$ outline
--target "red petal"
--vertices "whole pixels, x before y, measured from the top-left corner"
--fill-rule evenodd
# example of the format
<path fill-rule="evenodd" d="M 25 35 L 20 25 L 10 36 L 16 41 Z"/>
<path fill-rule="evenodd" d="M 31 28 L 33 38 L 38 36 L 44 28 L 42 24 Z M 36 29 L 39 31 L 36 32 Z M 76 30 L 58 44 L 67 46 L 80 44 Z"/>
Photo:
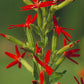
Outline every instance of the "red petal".
<path fill-rule="evenodd" d="M 17 45 L 15 45 L 15 50 L 18 58 L 21 57 L 21 56 L 17 47 Z"/>
<path fill-rule="evenodd" d="M 81 41 L 79 40 L 76 41 L 77 43 Z"/>
<path fill-rule="evenodd" d="M 28 15 L 25 23 L 27 24 L 25 25 L 29 25 L 31 19 L 31 15 Z"/>
<path fill-rule="evenodd" d="M 80 84 L 77 78 L 74 76 L 74 79 L 78 82 L 76 83 Z"/>
<path fill-rule="evenodd" d="M 26 9 L 29 8 L 33 8 L 31 7 L 35 6 L 35 4 L 31 4 L 33 5 L 28 5 L 23 7 L 19 7 L 22 8 Z"/>
<path fill-rule="evenodd" d="M 8 37 L 4 34 L 0 34 L 2 36 L 6 38 Z"/>
<path fill-rule="evenodd" d="M 6 55 L 15 60 L 16 60 L 17 57 L 15 57 L 17 56 L 13 54 L 8 52 L 5 52 Z"/>
<path fill-rule="evenodd" d="M 56 18 L 54 14 L 53 17 L 53 21 L 55 26 L 58 26 L 58 23 Z"/>
<path fill-rule="evenodd" d="M 46 71 L 49 76 L 52 74 L 53 70 L 50 66 L 45 65 L 45 67 Z"/>
<path fill-rule="evenodd" d="M 64 43 L 64 47 L 65 46 L 67 45 L 66 40 L 67 39 L 63 39 Z"/>
<path fill-rule="evenodd" d="M 18 68 L 21 68 L 21 64 L 22 65 L 19 61 Z"/>
<path fill-rule="evenodd" d="M 81 76 L 80 80 L 81 78 L 81 84 L 84 84 L 83 82 L 83 78 Z"/>
<path fill-rule="evenodd" d="M 32 82 L 33 84 L 37 84 L 37 80 L 33 80 Z"/>
<path fill-rule="evenodd" d="M 40 75 L 40 84 L 43 84 L 44 80 L 43 70 L 42 72 L 41 70 Z"/>
<path fill-rule="evenodd" d="M 75 29 L 64 28 L 62 29 L 73 30 Z"/>
<path fill-rule="evenodd" d="M 38 63 L 42 66 L 44 67 L 44 65 L 42 61 L 40 61 L 33 53 L 33 55 L 37 62 Z"/>
<path fill-rule="evenodd" d="M 50 59 L 50 56 L 51 52 L 52 51 L 48 50 L 45 56 L 44 60 L 44 64 L 45 66 L 47 63 L 47 66 Z"/>
<path fill-rule="evenodd" d="M 18 61 L 14 61 L 12 62 L 8 65 L 7 66 L 6 68 L 12 67 L 14 65 L 18 63 Z"/>
<path fill-rule="evenodd" d="M 73 50 L 69 50 L 68 53 L 72 53 L 70 54 L 75 53 L 81 50 L 79 49 L 71 49 Z"/>
<path fill-rule="evenodd" d="M 39 3 L 38 0 L 32 0 L 35 4 L 38 3 Z"/>
<path fill-rule="evenodd" d="M 71 54 L 71 55 L 67 57 L 80 57 L 80 55 L 78 54 Z"/>
<path fill-rule="evenodd" d="M 69 57 L 67 57 L 67 58 L 76 64 L 79 64 L 77 62 Z"/>
<path fill-rule="evenodd" d="M 37 18 L 37 12 L 32 19 L 31 21 L 32 25 Z"/>
<path fill-rule="evenodd" d="M 21 27 L 25 27 L 25 24 L 19 24 L 17 25 L 9 25 L 8 29 L 17 28 Z"/>
<path fill-rule="evenodd" d="M 22 10 L 20 11 L 30 10 L 38 7 L 34 4 L 33 5 L 29 5 L 22 7 L 21 6 Z"/>
<path fill-rule="evenodd" d="M 56 31 L 59 36 L 61 32 L 61 30 L 59 26 L 55 26 L 55 31 Z"/>
<path fill-rule="evenodd" d="M 66 0 L 64 0 L 57 0 L 57 2 L 62 2 Z"/>
<path fill-rule="evenodd" d="M 69 37 L 70 39 L 71 37 L 66 31 L 62 30 L 61 30 L 63 34 Z"/>
<path fill-rule="evenodd" d="M 58 3 L 54 3 L 54 1 L 44 1 L 46 2 L 42 2 L 39 4 L 39 8 L 44 7 L 46 7 L 57 4 Z"/>
<path fill-rule="evenodd" d="M 24 58 L 24 57 L 26 53 L 27 52 L 24 52 L 21 57 Z"/>
<path fill-rule="evenodd" d="M 67 41 L 71 42 L 64 33 L 63 35 L 65 36 L 66 40 L 69 40 Z M 71 44 L 70 47 L 72 46 Z"/>

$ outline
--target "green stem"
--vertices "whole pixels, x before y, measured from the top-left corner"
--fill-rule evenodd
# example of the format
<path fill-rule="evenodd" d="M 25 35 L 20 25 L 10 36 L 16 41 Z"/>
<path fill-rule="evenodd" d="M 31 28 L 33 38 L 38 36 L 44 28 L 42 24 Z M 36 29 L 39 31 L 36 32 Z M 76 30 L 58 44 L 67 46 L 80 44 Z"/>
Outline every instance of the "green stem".
<path fill-rule="evenodd" d="M 66 6 L 70 3 L 74 1 L 75 0 L 65 0 L 64 2 L 60 3 L 61 4 L 54 6 L 56 5 L 51 6 L 50 10 L 52 11 L 50 12 L 54 12 L 61 9 Z"/>
<path fill-rule="evenodd" d="M 50 84 L 49 81 L 49 77 L 45 70 L 44 71 L 44 84 Z"/>
<path fill-rule="evenodd" d="M 20 60 L 20 61 L 28 71 L 32 72 L 33 75 L 33 68 L 29 65 L 27 61 L 23 59 Z"/>

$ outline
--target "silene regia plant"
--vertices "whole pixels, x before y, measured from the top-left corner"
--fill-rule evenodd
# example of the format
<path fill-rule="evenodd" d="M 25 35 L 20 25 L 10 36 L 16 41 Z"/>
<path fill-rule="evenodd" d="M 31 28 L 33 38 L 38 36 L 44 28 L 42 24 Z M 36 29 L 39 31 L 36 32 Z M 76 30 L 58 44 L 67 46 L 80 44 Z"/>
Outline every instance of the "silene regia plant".
<path fill-rule="evenodd" d="M 21 68 L 22 64 L 29 72 L 30 70 L 31 75 L 33 75 L 35 80 L 32 80 L 32 84 L 61 84 L 63 83 L 58 83 L 58 79 L 60 79 L 66 72 L 66 70 L 62 72 L 57 72 L 57 70 L 60 66 L 61 64 L 65 59 L 66 58 L 73 62 L 73 63 L 77 64 L 79 63 L 74 60 L 71 58 L 80 57 L 80 55 L 75 53 L 81 50 L 79 49 L 72 49 L 80 40 L 75 41 L 71 41 L 71 35 L 67 32 L 65 31 L 67 30 L 72 32 L 73 31 L 74 33 L 73 29 L 67 28 L 66 28 L 59 26 L 58 20 L 55 14 L 55 11 L 56 13 L 58 9 L 59 10 L 63 8 L 69 4 L 76 1 L 72 0 L 58 0 L 48 1 L 44 0 L 40 1 L 36 0 L 23 0 L 27 5 L 23 7 L 20 7 L 21 11 L 26 11 L 31 10 L 35 11 L 35 12 L 34 16 L 28 15 L 25 22 L 22 24 L 13 25 L 9 25 L 8 29 L 10 29 L 19 28 L 19 29 L 23 27 L 25 30 L 26 35 L 27 39 L 28 40 L 24 43 L 16 38 L 9 35 L 7 35 L 0 33 L 0 35 L 4 37 L 12 42 L 16 44 L 15 47 L 16 55 L 9 52 L 5 52 L 5 54 L 14 60 L 14 61 L 7 65 L 6 67 L 7 69 L 17 64 L 18 64 L 18 68 Z M 62 49 L 57 50 L 57 45 L 59 36 L 61 36 L 62 34 L 64 38 L 60 41 L 63 41 L 64 45 L 60 48 Z M 24 57 L 27 52 L 29 53 L 26 58 L 29 58 L 27 57 L 31 56 L 31 60 L 33 64 L 33 66 L 30 65 L 24 58 Z M 50 32 L 53 31 L 51 43 L 51 45 L 48 45 L 49 40 L 48 33 Z M 73 77 L 77 83 L 80 84 L 84 84 L 83 78 L 81 77 L 80 76 L 81 82 L 81 83 L 78 80 L 74 75 Z M 35 36 L 33 36 L 33 32 L 31 31 L 33 31 L 40 37 L 40 41 L 35 41 Z M 21 55 L 18 49 L 17 45 L 19 45 L 21 50 L 23 50 L 23 54 Z M 46 51 L 44 47 L 48 46 L 46 45 L 51 46 L 51 51 L 50 49 Z M 44 51 L 45 51 L 47 52 L 45 54 Z M 68 40 L 68 45 L 67 43 Z M 36 22 L 38 23 L 35 23 Z"/>

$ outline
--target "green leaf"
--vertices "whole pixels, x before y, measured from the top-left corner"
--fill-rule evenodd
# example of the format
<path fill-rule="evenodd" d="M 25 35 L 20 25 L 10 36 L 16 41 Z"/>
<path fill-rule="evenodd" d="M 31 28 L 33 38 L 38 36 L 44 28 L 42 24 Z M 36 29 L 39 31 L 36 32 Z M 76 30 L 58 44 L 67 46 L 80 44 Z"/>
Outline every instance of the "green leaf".
<path fill-rule="evenodd" d="M 60 73 L 61 72 L 54 72 L 50 77 L 50 82 L 53 83 L 58 81 L 56 80 L 59 80 L 62 76 L 63 78 L 63 76 L 66 72 L 66 70 Z"/>

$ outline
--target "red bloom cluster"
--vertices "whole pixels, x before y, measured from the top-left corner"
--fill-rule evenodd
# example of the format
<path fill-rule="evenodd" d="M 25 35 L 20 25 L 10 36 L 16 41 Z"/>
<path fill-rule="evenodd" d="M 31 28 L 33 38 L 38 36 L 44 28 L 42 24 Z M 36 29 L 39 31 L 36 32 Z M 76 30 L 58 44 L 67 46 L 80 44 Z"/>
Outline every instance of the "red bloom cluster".
<path fill-rule="evenodd" d="M 76 83 L 80 84 L 84 84 L 83 78 L 82 77 L 80 78 L 81 82 L 82 83 L 80 83 L 76 77 L 74 75 L 74 79 L 78 82 Z"/>
<path fill-rule="evenodd" d="M 44 67 L 48 75 L 51 75 L 53 71 L 53 69 L 49 66 L 48 65 L 50 58 L 51 51 L 49 49 L 46 54 L 44 59 L 44 63 L 34 55 L 33 55 L 37 62 L 38 63 L 43 67 Z"/>
<path fill-rule="evenodd" d="M 22 8 L 21 12 L 22 11 L 29 10 L 36 8 L 46 7 L 57 4 L 58 3 L 53 2 L 55 1 L 50 1 L 40 2 L 37 0 L 32 0 L 34 4 L 25 6 L 20 8 Z"/>
<path fill-rule="evenodd" d="M 33 24 L 34 22 L 37 18 L 37 12 L 34 17 L 33 17 L 31 21 L 31 15 L 28 15 L 25 23 L 26 24 L 22 23 L 24 24 L 13 25 L 9 25 L 8 29 L 17 28 L 21 27 L 25 27 L 29 28 L 29 24 Z"/>
<path fill-rule="evenodd" d="M 78 54 L 73 54 L 79 51 L 81 50 L 79 49 L 71 49 L 73 50 L 66 51 L 64 52 L 64 56 L 65 56 L 70 60 L 76 64 L 78 64 L 76 61 L 71 58 L 72 57 L 80 57 L 80 55 Z M 66 46 L 66 40 L 64 38 L 64 46 Z M 78 41 L 77 40 L 77 42 L 78 42 Z M 70 45 L 70 47 L 71 47 L 71 46 Z"/>
<path fill-rule="evenodd" d="M 70 34 L 69 34 L 65 31 L 63 30 L 65 29 L 70 30 L 74 30 L 72 29 L 71 29 L 60 27 L 59 26 L 56 18 L 54 14 L 53 16 L 53 20 L 55 28 L 55 30 L 59 36 L 61 32 L 69 42 L 70 41 L 67 37 L 71 38 Z"/>
<path fill-rule="evenodd" d="M 11 62 L 6 68 L 8 68 L 16 64 L 18 64 L 18 67 L 21 68 L 21 63 L 20 62 L 21 58 L 24 58 L 26 52 L 23 53 L 22 56 L 20 54 L 18 50 L 17 45 L 15 45 L 16 55 L 13 54 L 8 52 L 5 52 L 6 55 L 15 60 L 16 61 Z"/>
<path fill-rule="evenodd" d="M 42 50 L 40 46 L 39 48 L 36 42 L 35 46 L 36 48 L 35 53 L 37 54 L 42 53 Z"/>

